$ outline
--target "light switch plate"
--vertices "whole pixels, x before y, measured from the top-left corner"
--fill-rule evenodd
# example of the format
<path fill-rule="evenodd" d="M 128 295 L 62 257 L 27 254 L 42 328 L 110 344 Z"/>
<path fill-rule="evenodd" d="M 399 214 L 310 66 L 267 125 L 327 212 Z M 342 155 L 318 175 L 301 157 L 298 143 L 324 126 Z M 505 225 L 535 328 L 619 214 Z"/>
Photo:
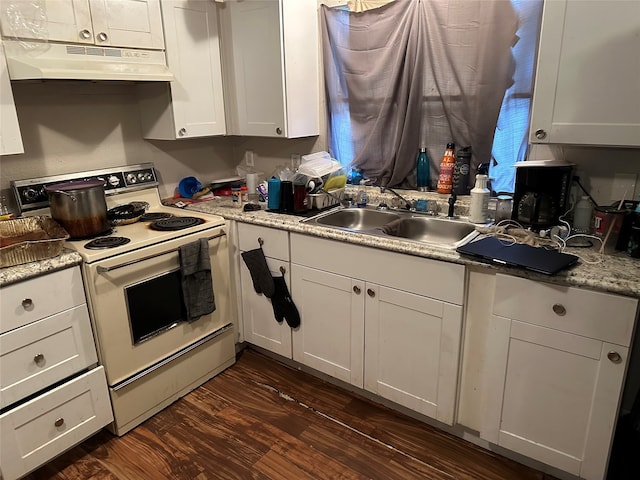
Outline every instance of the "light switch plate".
<path fill-rule="evenodd" d="M 633 173 L 616 173 L 612 182 L 611 195 L 611 201 L 618 201 L 623 199 L 633 199 L 634 197 L 637 179 L 637 174 Z"/>

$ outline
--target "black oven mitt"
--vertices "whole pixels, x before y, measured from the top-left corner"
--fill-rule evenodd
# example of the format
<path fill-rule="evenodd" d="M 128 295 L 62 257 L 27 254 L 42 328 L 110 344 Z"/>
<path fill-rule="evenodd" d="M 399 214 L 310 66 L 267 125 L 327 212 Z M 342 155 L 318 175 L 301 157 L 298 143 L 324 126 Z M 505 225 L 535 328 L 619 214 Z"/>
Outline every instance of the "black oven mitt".
<path fill-rule="evenodd" d="M 271 300 L 275 318 L 280 323 L 284 319 L 291 328 L 297 328 L 300 324 L 300 316 L 297 308 L 291 298 L 288 290 L 284 276 L 272 277 L 275 285 L 275 292 Z"/>
<path fill-rule="evenodd" d="M 274 280 L 267 264 L 262 248 L 258 248 L 253 250 L 242 252 L 241 255 L 250 273 L 256 293 L 262 293 L 268 298 L 272 298 L 275 290 Z"/>

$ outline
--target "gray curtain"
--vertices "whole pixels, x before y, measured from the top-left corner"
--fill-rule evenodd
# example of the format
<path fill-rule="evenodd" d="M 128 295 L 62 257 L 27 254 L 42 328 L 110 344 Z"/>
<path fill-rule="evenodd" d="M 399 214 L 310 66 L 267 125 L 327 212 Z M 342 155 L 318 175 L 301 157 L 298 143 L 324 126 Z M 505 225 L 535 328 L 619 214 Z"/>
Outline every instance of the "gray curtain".
<path fill-rule="evenodd" d="M 474 153 L 472 167 L 490 160 L 493 135 L 505 91 L 511 85 L 514 66 L 511 48 L 515 41 L 518 20 L 509 0 L 397 0 L 382 7 L 362 12 L 351 12 L 322 5 L 321 13 L 329 143 L 331 154 L 343 163 L 350 158 L 352 166 L 361 168 L 366 176 L 383 186 L 415 187 L 415 160 L 419 147 L 426 146 L 432 163 L 432 185 L 436 183 L 439 163 L 447 143 L 453 141 L 459 146 L 471 145 Z"/>

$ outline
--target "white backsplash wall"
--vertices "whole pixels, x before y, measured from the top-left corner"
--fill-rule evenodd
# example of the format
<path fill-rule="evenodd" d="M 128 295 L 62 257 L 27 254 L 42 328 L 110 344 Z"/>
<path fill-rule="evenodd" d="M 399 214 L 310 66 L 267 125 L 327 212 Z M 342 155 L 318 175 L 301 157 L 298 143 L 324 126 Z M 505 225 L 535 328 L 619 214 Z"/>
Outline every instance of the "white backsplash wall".
<path fill-rule="evenodd" d="M 581 146 L 541 145 L 532 145 L 529 156 L 529 160 L 556 159 L 562 159 L 575 164 L 575 175 L 579 176 L 581 183 L 600 205 L 610 205 L 614 202 L 622 199 L 622 195 L 627 192 L 625 198 L 637 200 L 640 193 L 640 148 L 585 147 Z"/>
<path fill-rule="evenodd" d="M 11 180 L 30 178 L 148 162 L 154 162 L 160 177 L 160 192 L 163 197 L 173 196 L 179 180 L 192 174 L 204 183 L 235 174 L 237 165 L 243 160 L 245 150 L 250 149 L 255 152 L 256 168 L 268 174 L 279 164 L 288 164 L 292 153 L 311 153 L 317 142 L 324 143 L 317 137 L 296 140 L 231 137 L 216 137 L 170 141 L 149 141 L 142 138 L 135 86 L 129 83 L 65 81 L 13 81 L 12 86 L 25 150 L 25 154 L 0 156 L 0 189 L 4 192 L 9 188 Z"/>

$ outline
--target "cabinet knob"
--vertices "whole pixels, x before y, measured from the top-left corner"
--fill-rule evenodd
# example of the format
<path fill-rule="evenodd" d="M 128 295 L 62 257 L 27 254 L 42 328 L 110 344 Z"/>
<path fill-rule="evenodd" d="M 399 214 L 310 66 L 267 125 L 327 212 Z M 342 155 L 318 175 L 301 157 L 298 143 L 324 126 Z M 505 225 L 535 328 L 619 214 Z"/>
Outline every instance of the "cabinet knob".
<path fill-rule="evenodd" d="M 542 129 L 539 129 L 535 131 L 535 135 L 537 139 L 542 140 L 542 139 L 546 138 L 547 135 L 546 131 Z"/>
<path fill-rule="evenodd" d="M 54 424 L 56 427 L 60 427 L 64 425 L 64 418 L 60 417 L 55 420 Z"/>
<path fill-rule="evenodd" d="M 358 295 L 361 293 L 361 289 L 357 285 L 353 287 L 353 292 Z"/>
<path fill-rule="evenodd" d="M 186 134 L 187 133 L 185 128 L 181 128 L 180 130 L 179 128 L 178 135 L 181 136 L 185 136 Z"/>
<path fill-rule="evenodd" d="M 369 297 L 374 298 L 375 296 L 375 292 L 374 290 L 369 288 L 368 290 L 367 288 L 367 293 Z"/>
<path fill-rule="evenodd" d="M 286 268 L 283 266 L 281 266 L 280 265 L 279 270 L 283 276 L 286 272 Z"/>
<path fill-rule="evenodd" d="M 282 133 L 282 129 L 278 127 L 276 129 L 276 133 L 279 135 L 283 134 Z"/>
<path fill-rule="evenodd" d="M 561 304 L 554 304 L 552 308 L 554 312 L 555 313 L 559 316 L 564 316 L 566 313 L 566 308 Z"/>
<path fill-rule="evenodd" d="M 88 29 L 84 29 L 80 31 L 80 36 L 82 39 L 87 40 L 91 38 L 91 33 Z"/>
<path fill-rule="evenodd" d="M 621 355 L 617 352 L 613 351 L 610 351 L 607 355 L 608 359 L 613 363 L 617 364 L 621 363 L 622 359 Z"/>
<path fill-rule="evenodd" d="M 26 310 L 30 310 L 32 309 L 34 305 L 32 299 L 28 298 L 24 298 L 21 303 L 23 308 Z"/>
<path fill-rule="evenodd" d="M 106 42 L 108 39 L 107 33 L 101 32 L 97 35 L 98 40 L 101 42 Z"/>
<path fill-rule="evenodd" d="M 45 358 L 43 354 L 41 353 L 39 353 L 35 355 L 33 359 L 34 363 L 39 366 L 44 363 Z"/>

